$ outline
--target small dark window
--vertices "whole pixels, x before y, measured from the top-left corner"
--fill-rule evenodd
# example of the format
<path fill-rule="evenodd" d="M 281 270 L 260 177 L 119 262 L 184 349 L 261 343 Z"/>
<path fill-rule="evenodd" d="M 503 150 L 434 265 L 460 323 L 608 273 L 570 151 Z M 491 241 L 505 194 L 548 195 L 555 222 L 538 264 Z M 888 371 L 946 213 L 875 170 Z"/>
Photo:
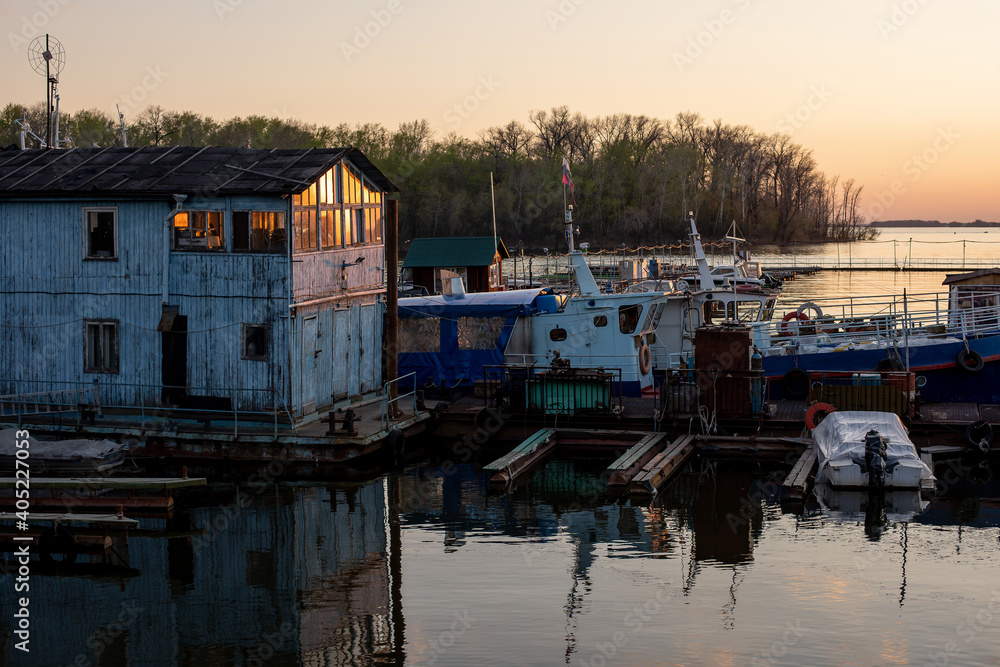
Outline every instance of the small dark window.
<path fill-rule="evenodd" d="M 560 328 L 556 328 L 551 330 L 549 336 L 551 340 L 556 342 L 563 341 L 567 340 L 567 330 Z"/>
<path fill-rule="evenodd" d="M 286 249 L 286 238 L 283 212 L 235 211 L 231 214 L 233 229 L 233 250 L 240 252 L 262 252 L 284 253 Z"/>
<path fill-rule="evenodd" d="M 619 307 L 619 322 L 621 334 L 632 334 L 637 328 L 642 310 L 642 305 L 630 305 Z"/>
<path fill-rule="evenodd" d="M 233 231 L 233 238 L 232 245 L 233 251 L 249 251 L 251 247 L 250 239 L 251 235 L 250 230 L 250 213 L 247 211 L 233 211 L 231 216 Z"/>
<path fill-rule="evenodd" d="M 118 359 L 118 322 L 114 320 L 85 320 L 85 372 L 92 373 L 118 373 L 119 366 Z"/>
<path fill-rule="evenodd" d="M 607 326 L 608 322 L 606 315 L 600 315 L 594 317 L 594 323 L 595 327 L 603 327 Z"/>
<path fill-rule="evenodd" d="M 268 357 L 269 331 L 267 325 L 260 325 L 244 324 L 242 327 L 242 358 L 248 360 L 266 361 Z"/>
<path fill-rule="evenodd" d="M 117 259 L 116 245 L 117 209 L 84 209 L 86 246 L 86 259 Z"/>

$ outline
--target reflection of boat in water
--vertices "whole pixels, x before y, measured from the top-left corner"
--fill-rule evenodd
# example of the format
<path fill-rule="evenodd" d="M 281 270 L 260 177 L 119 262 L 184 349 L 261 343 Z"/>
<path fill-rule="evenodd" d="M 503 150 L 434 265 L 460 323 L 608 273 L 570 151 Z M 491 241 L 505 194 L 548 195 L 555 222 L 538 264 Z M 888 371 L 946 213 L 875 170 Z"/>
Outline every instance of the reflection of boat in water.
<path fill-rule="evenodd" d="M 876 508 L 868 491 L 855 489 L 839 489 L 828 483 L 817 483 L 814 488 L 816 497 L 825 513 L 832 518 L 848 521 L 863 521 L 870 510 L 882 511 L 885 519 L 890 522 L 901 522 L 910 521 L 927 508 L 930 501 L 923 499 L 920 492 L 914 489 L 897 489 L 886 491 L 880 496 L 880 504 Z"/>
<path fill-rule="evenodd" d="M 5 469 L 14 469 L 19 449 L 27 450 L 32 472 L 36 475 L 43 472 L 59 473 L 103 472 L 123 464 L 127 446 L 106 440 L 79 439 L 55 441 L 41 441 L 30 436 L 26 438 L 28 446 L 19 448 L 17 444 L 25 439 L 16 437 L 18 428 L 0 430 L 0 464 Z"/>
<path fill-rule="evenodd" d="M 905 428 L 897 415 L 883 412 L 846 411 L 829 414 L 812 432 L 817 452 L 819 466 L 816 479 L 838 488 L 865 488 L 880 491 L 884 488 L 895 489 L 917 489 L 934 484 L 933 472 L 918 456 L 915 445 L 909 439 Z"/>

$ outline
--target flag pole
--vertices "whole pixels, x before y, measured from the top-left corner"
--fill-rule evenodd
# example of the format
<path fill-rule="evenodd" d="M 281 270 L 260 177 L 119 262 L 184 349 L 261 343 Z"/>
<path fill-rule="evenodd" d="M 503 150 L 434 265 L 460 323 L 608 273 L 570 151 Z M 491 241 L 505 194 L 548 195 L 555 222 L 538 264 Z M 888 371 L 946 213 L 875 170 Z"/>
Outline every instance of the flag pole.
<path fill-rule="evenodd" d="M 493 171 L 490 172 L 491 199 L 493 223 L 494 253 L 495 258 L 499 255 L 496 218 L 495 205 L 495 195 L 494 188 Z M 501 255 L 500 259 L 501 265 L 501 269 L 499 273 L 502 277 L 502 263 L 503 259 Z"/>

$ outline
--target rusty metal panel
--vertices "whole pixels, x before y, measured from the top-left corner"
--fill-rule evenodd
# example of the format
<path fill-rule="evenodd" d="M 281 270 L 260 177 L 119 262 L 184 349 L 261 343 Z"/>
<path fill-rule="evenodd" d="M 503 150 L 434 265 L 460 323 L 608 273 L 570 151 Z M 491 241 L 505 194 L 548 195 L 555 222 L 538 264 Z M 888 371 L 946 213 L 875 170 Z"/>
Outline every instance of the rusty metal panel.
<path fill-rule="evenodd" d="M 715 369 L 730 370 L 748 370 L 750 366 L 750 333 L 748 328 L 731 326 L 705 326 L 697 329 L 695 333 L 695 368 L 703 370 Z"/>

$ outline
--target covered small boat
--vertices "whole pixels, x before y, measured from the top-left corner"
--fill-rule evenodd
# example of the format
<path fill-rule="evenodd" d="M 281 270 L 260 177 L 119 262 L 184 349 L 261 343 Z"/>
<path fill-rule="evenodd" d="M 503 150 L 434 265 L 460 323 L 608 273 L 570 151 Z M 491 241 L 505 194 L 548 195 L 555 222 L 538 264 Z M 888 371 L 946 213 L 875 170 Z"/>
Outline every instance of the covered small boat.
<path fill-rule="evenodd" d="M 836 488 L 866 488 L 872 490 L 908 488 L 917 489 L 932 485 L 935 479 L 931 470 L 919 457 L 915 446 L 908 437 L 907 431 L 896 414 L 883 412 L 846 411 L 832 413 L 825 417 L 812 432 L 819 463 L 817 482 L 827 482 Z"/>

